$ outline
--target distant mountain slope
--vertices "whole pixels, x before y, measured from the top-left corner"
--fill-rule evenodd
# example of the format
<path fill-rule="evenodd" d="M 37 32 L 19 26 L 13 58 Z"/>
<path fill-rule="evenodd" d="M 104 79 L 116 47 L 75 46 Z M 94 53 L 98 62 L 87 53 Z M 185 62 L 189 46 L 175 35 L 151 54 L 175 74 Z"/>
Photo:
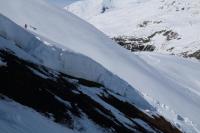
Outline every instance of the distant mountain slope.
<path fill-rule="evenodd" d="M 183 56 L 187 57 L 191 57 L 200 58 L 200 47 L 199 43 L 200 33 L 200 2 L 197 0 L 190 0 L 192 1 L 184 0 L 122 0 L 108 0 L 110 3 L 109 7 L 102 13 L 103 8 L 104 10 L 104 0 L 85 0 L 73 3 L 65 8 L 70 11 L 91 23 L 106 34 L 112 38 L 123 38 L 119 43 L 125 47 L 133 51 L 141 50 L 148 51 L 150 50 L 142 47 L 147 46 L 151 46 L 155 47 L 154 51 L 156 52 L 174 54 Z"/>
<path fill-rule="evenodd" d="M 79 0 L 45 0 L 49 2 L 50 2 L 50 3 L 55 5 L 59 7 L 63 7 L 62 8 L 69 4 L 73 3 L 74 2 Z"/>

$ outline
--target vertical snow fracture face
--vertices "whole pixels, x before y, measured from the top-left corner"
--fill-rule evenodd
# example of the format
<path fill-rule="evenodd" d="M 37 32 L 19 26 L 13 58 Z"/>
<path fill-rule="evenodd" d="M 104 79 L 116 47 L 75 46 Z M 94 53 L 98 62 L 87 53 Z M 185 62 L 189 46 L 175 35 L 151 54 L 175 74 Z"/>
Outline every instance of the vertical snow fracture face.
<path fill-rule="evenodd" d="M 169 123 L 163 117 L 159 116 L 150 116 L 139 109 L 133 104 L 126 101 L 120 101 L 124 97 L 116 94 L 103 86 L 101 84 L 67 75 L 42 66 L 39 66 L 30 62 L 21 59 L 16 56 L 10 51 L 0 50 L 0 58 L 8 65 L 4 66 L 0 66 L 0 75 L 1 85 L 0 94 L 6 96 L 11 99 L 25 106 L 27 106 L 33 109 L 47 117 L 51 118 L 52 120 L 65 126 L 68 128 L 81 131 L 85 129 L 84 125 L 78 125 L 83 127 L 79 130 L 76 124 L 78 119 L 82 119 L 85 114 L 89 120 L 93 122 L 100 127 L 105 131 L 116 133 L 126 132 L 127 133 L 140 132 L 144 132 L 144 133 L 153 131 L 157 132 L 174 133 L 180 133 L 180 131 Z M 122 116 L 127 121 L 129 121 L 129 124 L 121 120 Z"/>

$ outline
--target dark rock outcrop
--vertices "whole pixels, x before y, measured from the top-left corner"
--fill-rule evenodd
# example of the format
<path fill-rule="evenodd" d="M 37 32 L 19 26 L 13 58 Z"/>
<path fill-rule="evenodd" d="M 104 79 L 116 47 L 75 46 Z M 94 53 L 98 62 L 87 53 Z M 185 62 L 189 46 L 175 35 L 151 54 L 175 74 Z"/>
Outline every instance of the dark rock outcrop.
<path fill-rule="evenodd" d="M 1 83 L 0 94 L 6 96 L 15 101 L 21 104 L 29 107 L 39 112 L 43 115 L 47 117 L 52 117 L 55 122 L 62 124 L 69 128 L 77 130 L 83 130 L 85 128 L 77 129 L 73 122 L 75 121 L 74 117 L 81 119 L 83 114 L 87 116 L 89 120 L 90 120 L 109 132 L 119 133 L 123 133 L 144 132 L 144 133 L 151 132 L 150 130 L 140 123 L 136 122 L 136 118 L 140 120 L 147 124 L 151 129 L 156 132 L 173 133 L 179 133 L 180 131 L 170 123 L 160 116 L 151 116 L 138 109 L 134 104 L 120 100 L 118 97 L 124 97 L 116 94 L 102 85 L 101 84 L 67 75 L 50 69 L 43 66 L 37 65 L 19 58 L 13 53 L 7 50 L 0 50 L 0 58 L 7 64 L 4 66 L 0 66 L 0 79 Z M 132 122 L 132 124 L 128 124 L 120 120 L 114 112 L 101 103 L 105 103 L 116 110 L 120 111 L 120 117 L 124 117 L 128 120 Z M 95 90 L 98 92 L 91 95 L 84 93 L 84 90 L 90 91 Z M 97 101 L 95 97 L 99 98 L 100 102 Z"/>

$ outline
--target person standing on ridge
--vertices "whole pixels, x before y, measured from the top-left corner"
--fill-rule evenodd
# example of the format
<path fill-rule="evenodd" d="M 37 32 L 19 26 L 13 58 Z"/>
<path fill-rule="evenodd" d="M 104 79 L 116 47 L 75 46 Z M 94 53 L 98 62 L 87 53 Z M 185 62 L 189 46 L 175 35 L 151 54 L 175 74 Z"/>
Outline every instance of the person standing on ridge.
<path fill-rule="evenodd" d="M 28 26 L 27 25 L 26 23 L 24 26 L 26 30 Z"/>

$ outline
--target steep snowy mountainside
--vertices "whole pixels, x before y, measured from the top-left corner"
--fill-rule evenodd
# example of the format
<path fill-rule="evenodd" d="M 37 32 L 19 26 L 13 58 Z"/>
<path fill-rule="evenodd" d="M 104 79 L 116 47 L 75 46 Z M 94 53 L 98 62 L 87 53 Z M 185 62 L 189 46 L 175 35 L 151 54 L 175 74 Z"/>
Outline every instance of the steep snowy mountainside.
<path fill-rule="evenodd" d="M 93 17 L 103 13 L 113 7 L 113 5 L 112 1 L 108 0 L 91 0 L 83 1 L 85 0 L 82 0 L 75 2 L 71 4 L 69 5 L 71 6 L 66 6 L 65 9 L 70 11 L 76 14 L 80 17 L 83 17 L 85 19 L 89 19 Z"/>
<path fill-rule="evenodd" d="M 102 13 L 95 7 L 103 8 L 102 4 L 104 0 L 95 0 L 95 2 L 88 4 L 91 0 L 84 0 L 80 2 L 76 2 L 64 8 L 70 11 L 82 18 L 86 20 L 95 26 L 106 34 L 112 38 L 114 37 L 116 38 L 120 37 L 125 38 L 123 46 L 133 51 L 134 49 L 138 50 L 145 50 L 133 47 L 137 47 L 150 45 L 155 47 L 154 51 L 162 53 L 166 53 L 199 58 L 199 54 L 198 50 L 200 49 L 200 42 L 199 38 L 200 32 L 200 2 L 197 0 L 190 0 L 192 1 L 184 0 L 124 0 L 109 0 L 112 5 L 106 12 Z"/>
<path fill-rule="evenodd" d="M 23 52 L 17 52 L 21 58 L 28 60 L 30 60 L 35 63 L 44 65 L 47 67 L 78 77 L 97 82 L 101 83 L 107 87 L 113 89 L 117 93 L 126 95 L 132 101 L 139 107 L 144 109 L 148 109 L 152 110 L 149 104 L 144 99 L 138 91 L 137 91 L 125 81 L 120 78 L 107 70 L 100 64 L 88 57 L 74 52 L 70 50 L 66 49 L 57 47 L 59 44 L 56 43 L 44 38 L 39 35 L 35 35 L 19 26 L 4 16 L 0 15 L 0 34 L 3 38 L 7 38 L 12 41 L 26 53 L 28 53 L 29 57 L 25 54 L 19 54 Z M 9 47 L 10 50 L 14 48 L 5 45 L 0 46 L 4 48 Z"/>
<path fill-rule="evenodd" d="M 76 1 L 79 1 L 77 0 L 45 0 L 51 3 L 52 4 L 56 5 L 56 6 L 64 8 L 65 6 L 70 4 Z"/>
<path fill-rule="evenodd" d="M 22 58 L 50 68 L 69 75 L 98 83 L 102 85 L 110 90 L 127 98 L 126 101 L 133 104 L 143 110 L 155 111 L 155 108 L 162 110 L 161 114 L 182 129 L 192 133 L 200 129 L 200 122 L 197 117 L 200 111 L 199 98 L 196 93 L 192 92 L 190 96 L 187 95 L 188 88 L 179 82 L 173 80 L 159 69 L 150 64 L 139 56 L 132 53 L 120 47 L 102 33 L 92 26 L 70 13 L 52 6 L 41 0 L 14 0 L 2 0 L 0 6 L 0 13 L 9 18 L 9 19 L 2 16 L 0 18 L 0 32 L 3 37 L 11 41 L 29 56 L 17 55 Z M 146 99 L 153 99 L 152 101 L 156 103 L 154 107 L 151 106 Z M 163 106 L 171 109 L 171 111 L 164 110 Z M 27 29 L 22 28 L 26 24 L 28 25 Z M 141 93 L 148 97 L 144 99 Z M 200 69 L 193 69 L 194 73 Z M 195 82 L 200 82 L 197 78 Z M 192 90 L 198 90 L 196 87 Z M 8 49 L 14 49 L 12 47 Z"/>
<path fill-rule="evenodd" d="M 28 133 L 26 132 L 34 133 L 32 132 L 42 133 L 46 132 L 51 133 L 59 132 L 60 133 L 74 133 L 76 132 L 67 128 L 62 127 L 62 126 L 55 123 L 41 115 L 35 112 L 31 109 L 23 106 L 17 103 L 10 100 L 2 100 L 0 97 L 0 109 L 1 107 L 0 114 L 0 129 L 1 129 L 0 133 Z"/>
<path fill-rule="evenodd" d="M 129 101 L 126 96 L 116 93 L 110 89 L 98 83 L 74 77 L 31 62 L 23 59 L 18 55 L 24 54 L 31 58 L 29 54 L 25 52 L 12 41 L 0 36 L 0 59 L 8 65 L 0 66 L 0 78 L 1 82 L 0 97 L 0 133 L 22 133 L 33 132 L 42 133 L 46 132 L 53 133 L 57 132 L 64 133 L 89 133 L 93 132 L 98 133 L 118 133 L 125 132 L 129 133 L 140 132 L 146 133 L 147 132 L 152 132 L 179 133 L 180 131 L 162 117 L 157 114 L 151 114 L 147 111 L 136 108 L 135 103 Z"/>

